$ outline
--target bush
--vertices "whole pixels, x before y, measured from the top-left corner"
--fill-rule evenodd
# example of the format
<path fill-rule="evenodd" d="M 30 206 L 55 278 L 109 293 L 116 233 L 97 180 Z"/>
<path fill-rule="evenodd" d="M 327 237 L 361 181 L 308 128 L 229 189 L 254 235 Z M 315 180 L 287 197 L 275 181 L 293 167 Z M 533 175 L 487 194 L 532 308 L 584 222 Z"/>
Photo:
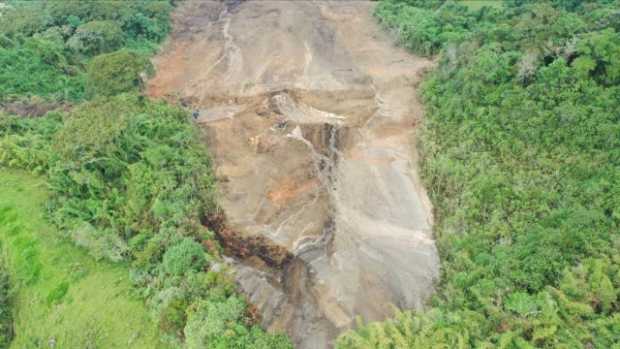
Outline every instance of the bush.
<path fill-rule="evenodd" d="M 11 4 L 6 6 L 0 13 L 0 36 L 7 35 L 11 37 L 20 36 L 30 36 L 45 29 L 50 24 L 51 20 L 50 16 L 44 11 L 42 9 L 41 3 L 33 2 L 14 2 Z"/>
<path fill-rule="evenodd" d="M 246 307 L 244 302 L 236 297 L 232 296 L 226 299 L 204 300 L 198 302 L 191 306 L 188 312 L 188 320 L 184 332 L 186 339 L 186 348 L 191 349 L 216 348 L 254 348 L 258 349 L 285 348 L 293 348 L 284 336 L 273 336 L 267 335 L 256 327 L 247 328 L 238 324 L 245 322 L 244 316 Z"/>
<path fill-rule="evenodd" d="M 426 56 L 434 54 L 439 50 L 441 44 L 439 40 L 440 29 L 439 24 L 434 11 L 421 8 L 396 5 L 392 7 L 380 5 L 377 8 L 376 14 L 380 18 L 383 25 L 394 30 L 403 44 L 408 48 L 414 51 Z"/>
<path fill-rule="evenodd" d="M 117 21 L 127 17 L 131 14 L 131 4 L 126 2 L 116 1 L 87 1 L 82 0 L 78 1 L 52 1 L 45 4 L 43 11 L 47 12 L 55 25 L 63 25 L 68 24 L 85 23 L 97 20 L 110 20 Z"/>
<path fill-rule="evenodd" d="M 146 39 L 151 41 L 158 42 L 163 39 L 170 29 L 170 25 L 168 19 L 169 14 L 171 10 L 171 6 L 169 2 L 156 1 L 154 2 L 136 2 L 135 6 L 141 8 L 126 19 L 123 24 L 123 29 L 130 37 L 138 39 Z"/>
<path fill-rule="evenodd" d="M 123 33 L 119 25 L 113 21 L 92 21 L 78 26 L 74 34 L 67 42 L 67 46 L 72 50 L 89 56 L 93 56 L 98 54 L 112 51 L 120 47 L 123 43 Z"/>
<path fill-rule="evenodd" d="M 112 96 L 118 94 L 135 90 L 141 86 L 143 82 L 141 76 L 143 72 L 151 73 L 152 69 L 150 62 L 147 58 L 136 53 L 126 50 L 122 50 L 115 52 L 101 55 L 94 58 L 90 61 L 87 67 L 86 89 L 88 96 L 93 97 L 98 95 L 105 96 Z"/>
<path fill-rule="evenodd" d="M 48 168 L 54 156 L 53 152 L 49 146 L 51 142 L 52 136 L 60 127 L 61 123 L 61 117 L 59 113 L 49 113 L 47 117 L 39 119 L 31 118 L 25 118 L 7 115 L 0 113 L 0 165 L 9 167 L 29 169 L 36 173 L 44 173 Z"/>
<path fill-rule="evenodd" d="M 375 13 L 382 25 L 396 32 L 398 38 L 404 46 L 421 55 L 428 56 L 436 54 L 445 43 L 462 42 L 470 33 L 471 27 L 477 24 L 475 14 L 462 5 L 452 1 L 416 0 L 405 1 L 387 0 L 379 3 Z"/>
<path fill-rule="evenodd" d="M 119 262 L 123 260 L 127 257 L 128 249 L 127 244 L 116 232 L 111 229 L 96 229 L 93 225 L 86 222 L 76 222 L 74 226 L 70 227 L 69 235 L 76 245 L 87 249 L 96 260 L 107 259 L 114 262 Z"/>
<path fill-rule="evenodd" d="M 181 276 L 189 272 L 194 272 L 202 270 L 207 265 L 208 261 L 207 256 L 202 246 L 191 239 L 186 238 L 171 246 L 166 252 L 163 257 L 162 267 L 164 272 L 176 276 Z"/>
<path fill-rule="evenodd" d="M 25 95 L 29 96 L 33 95 L 48 96 L 60 100 L 74 100 L 79 99 L 83 96 L 84 86 L 82 75 L 78 74 L 70 75 L 66 74 L 70 69 L 61 44 L 42 38 L 29 38 L 22 42 L 17 41 L 6 47 L 0 47 L 0 78 L 3 82 L 0 86 L 0 101 L 6 100 L 13 96 Z"/>

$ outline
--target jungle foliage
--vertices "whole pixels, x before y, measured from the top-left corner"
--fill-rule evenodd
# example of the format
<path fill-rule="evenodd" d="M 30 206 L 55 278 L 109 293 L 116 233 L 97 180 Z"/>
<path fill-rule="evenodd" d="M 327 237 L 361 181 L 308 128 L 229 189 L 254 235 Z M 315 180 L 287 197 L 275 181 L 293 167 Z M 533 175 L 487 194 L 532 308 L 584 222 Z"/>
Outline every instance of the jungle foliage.
<path fill-rule="evenodd" d="M 385 0 L 378 5 L 376 14 L 385 27 L 395 31 L 404 45 L 423 56 L 440 52 L 437 68 L 426 78 L 421 91 L 427 110 L 421 144 L 423 151 L 422 171 L 436 211 L 435 232 L 442 260 L 442 278 L 429 309 L 423 312 L 404 312 L 388 321 L 363 325 L 339 338 L 339 348 L 620 348 L 620 37 L 620 3 L 616 1 L 508 1 L 500 8 L 483 7 L 473 11 L 454 1 Z"/>
<path fill-rule="evenodd" d="M 85 68 L 92 58 L 103 53 L 108 53 L 124 47 L 142 56 L 153 51 L 158 42 L 162 40 L 170 29 L 169 16 L 172 6 L 168 1 L 8 1 L 4 7 L 0 8 L 0 82 L 0 102 L 30 95 L 35 95 L 57 100 L 79 101 L 84 99 L 89 76 L 85 76 Z M 143 57 L 131 57 L 125 56 L 127 64 L 132 67 L 143 61 Z"/>
<path fill-rule="evenodd" d="M 215 190 L 210 160 L 185 110 L 160 102 L 150 101 L 139 93 L 143 76 L 151 70 L 148 56 L 169 31 L 169 13 L 172 7 L 168 1 L 50 1 L 46 2 L 12 2 L 0 12 L 0 103 L 15 100 L 29 100 L 30 96 L 43 97 L 65 106 L 38 118 L 0 114 L 0 166 L 23 169 L 46 176 L 51 197 L 47 205 L 48 219 L 73 242 L 87 250 L 94 258 L 130 264 L 130 278 L 150 307 L 169 346 L 194 348 L 290 348 L 291 344 L 285 336 L 268 334 L 256 326 L 244 300 L 237 293 L 229 272 L 222 262 L 219 248 L 212 233 L 201 224 L 201 218 L 216 211 L 213 197 Z M 71 286 L 62 284 L 50 294 L 49 303 L 54 304 Z"/>

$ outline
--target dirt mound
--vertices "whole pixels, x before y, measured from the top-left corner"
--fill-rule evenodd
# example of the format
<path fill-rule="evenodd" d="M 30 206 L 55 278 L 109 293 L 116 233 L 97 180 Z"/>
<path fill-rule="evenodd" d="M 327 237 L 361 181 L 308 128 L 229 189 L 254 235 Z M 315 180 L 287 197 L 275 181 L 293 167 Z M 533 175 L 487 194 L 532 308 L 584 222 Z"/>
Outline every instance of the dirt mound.
<path fill-rule="evenodd" d="M 431 293 L 438 274 L 438 259 L 431 231 L 432 219 L 429 201 L 415 171 L 414 127 L 421 115 L 421 107 L 413 98 L 420 73 L 431 63 L 394 47 L 372 20 L 372 2 L 239 1 L 233 2 L 186 2 L 175 12 L 173 36 L 162 54 L 155 59 L 157 74 L 149 83 L 150 95 L 188 104 L 198 112 L 197 122 L 203 130 L 215 161 L 220 191 L 220 204 L 226 216 L 225 228 L 220 224 L 222 243 L 237 256 L 238 282 L 262 316 L 263 326 L 288 332 L 300 348 L 327 348 L 338 333 L 351 326 L 356 315 L 374 321 L 391 315 L 393 306 L 419 309 Z"/>

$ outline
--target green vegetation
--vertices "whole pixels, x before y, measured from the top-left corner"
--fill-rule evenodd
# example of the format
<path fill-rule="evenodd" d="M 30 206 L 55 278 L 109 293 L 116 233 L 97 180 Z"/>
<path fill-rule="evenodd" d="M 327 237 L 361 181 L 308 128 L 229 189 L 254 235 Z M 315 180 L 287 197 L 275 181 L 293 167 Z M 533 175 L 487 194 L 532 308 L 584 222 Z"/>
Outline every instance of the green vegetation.
<path fill-rule="evenodd" d="M 162 347 L 159 343 L 159 332 L 143 302 L 135 296 L 127 271 L 126 266 L 94 261 L 85 251 L 76 247 L 67 241 L 62 233 L 49 225 L 45 218 L 45 204 L 48 195 L 44 180 L 20 171 L 1 170 L 0 175 L 0 238 L 6 258 L 8 274 L 11 278 L 13 288 L 10 306 L 14 310 L 15 323 L 9 323 L 11 312 L 7 310 L 7 277 L 5 273 L 0 274 L 0 301 L 3 347 L 8 347 L 6 337 L 10 338 L 10 330 L 15 327 L 15 337 L 11 348 L 30 348 L 47 347 L 50 342 L 61 348 L 113 347 L 152 348 Z"/>
<path fill-rule="evenodd" d="M 180 276 L 188 272 L 194 272 L 203 269 L 207 263 L 207 256 L 202 246 L 191 239 L 187 238 L 183 239 L 167 250 L 163 257 L 162 266 L 163 272 L 171 275 Z"/>
<path fill-rule="evenodd" d="M 31 95 L 35 95 L 54 100 L 67 101 L 79 101 L 84 99 L 87 80 L 84 67 L 97 55 L 126 47 L 136 55 L 143 56 L 152 52 L 169 31 L 169 14 L 172 8 L 168 1 L 35 1 L 31 2 L 9 1 L 6 7 L 0 8 L 0 92 L 0 102 Z M 132 56 L 127 62 L 129 71 L 133 71 L 136 64 L 145 61 Z M 108 69 L 113 69 L 112 63 L 108 63 Z M 94 85 L 102 83 L 100 79 Z M 130 72 L 122 72 L 125 76 Z"/>
<path fill-rule="evenodd" d="M 212 233 L 201 225 L 200 219 L 215 209 L 212 198 L 214 191 L 209 162 L 184 111 L 163 103 L 150 102 L 134 95 L 119 95 L 85 102 L 67 113 L 51 113 L 42 120 L 6 116 L 0 134 L 6 134 L 0 145 L 0 158 L 7 163 L 47 173 L 51 194 L 48 204 L 49 218 L 79 246 L 85 247 L 94 258 L 130 262 L 132 267 L 132 281 L 141 288 L 140 294 L 147 299 L 157 317 L 161 330 L 169 335 L 169 341 L 175 343 L 184 338 L 188 344 L 195 341 L 212 343 L 214 347 L 256 342 L 259 349 L 263 343 L 288 345 L 284 337 L 267 335 L 257 327 L 251 325 L 245 302 L 236 295 L 234 284 L 224 271 L 209 271 L 221 259 L 218 248 L 205 251 L 204 245 L 216 246 Z M 231 327 L 231 335 L 208 339 L 201 328 L 217 321 Z M 218 308 L 218 312 L 200 313 L 201 317 L 210 316 L 209 321 L 189 322 L 204 301 Z M 32 270 L 23 277 L 27 280 L 37 280 L 40 264 L 33 256 Z M 56 286 L 48 298 L 50 304 L 63 294 L 65 286 Z M 37 247 L 25 242 L 17 248 L 23 253 Z M 27 154 L 35 154 L 34 160 Z"/>
<path fill-rule="evenodd" d="M 9 269 L 7 267 L 4 253 L 0 257 L 0 348 L 7 348 L 13 338 L 13 316 L 12 291 L 10 273 Z M 4 251 L 0 250 L 0 254 Z"/>
<path fill-rule="evenodd" d="M 244 319 L 245 303 L 237 297 L 232 297 L 225 299 L 210 299 L 201 301 L 190 308 L 185 333 L 187 337 L 187 349 L 216 348 L 258 348 L 262 349 L 281 348 L 292 348 L 287 338 L 280 336 L 265 336 L 262 330 L 257 327 L 247 328 L 247 327 L 235 325 Z"/>
<path fill-rule="evenodd" d="M 478 10 L 485 6 L 490 7 L 500 8 L 504 5 L 503 4 L 501 0 L 464 0 L 459 2 L 461 3 L 461 4 L 468 7 L 471 10 Z"/>
<path fill-rule="evenodd" d="M 141 54 L 127 50 L 122 50 L 106 54 L 101 55 L 94 58 L 88 63 L 86 71 L 86 92 L 88 96 L 111 96 L 122 93 L 129 92 L 141 87 L 142 81 L 140 74 L 143 72 L 151 73 L 153 69 L 149 60 Z"/>
<path fill-rule="evenodd" d="M 427 111 L 422 140 L 423 172 L 436 212 L 435 231 L 442 259 L 442 279 L 429 310 L 418 313 L 405 312 L 388 321 L 364 325 L 338 339 L 339 348 L 620 348 L 620 141 L 620 46 L 619 23 L 620 4 L 616 1 L 509 1 L 502 9 L 485 7 L 475 11 L 451 2 L 398 1 L 386 0 L 379 4 L 376 14 L 384 25 L 397 31 L 406 46 L 421 54 L 441 53 L 438 67 L 427 78 L 422 88 Z"/>
<path fill-rule="evenodd" d="M 5 214 L 9 217 L 38 214 L 35 210 L 46 197 L 46 218 L 57 230 L 43 229 L 43 220 L 33 220 L 32 225 L 10 225 L 2 236 L 7 240 L 20 291 L 15 306 L 17 310 L 15 347 L 39 347 L 53 339 L 58 347 L 139 347 L 137 340 L 143 340 L 146 348 L 156 347 L 154 337 L 173 347 L 204 348 L 291 348 L 285 336 L 267 334 L 255 324 L 244 300 L 238 295 L 213 234 L 200 223 L 202 219 L 216 210 L 213 198 L 215 191 L 210 161 L 185 111 L 162 102 L 150 101 L 140 94 L 143 76 L 151 70 L 148 56 L 169 30 L 170 3 L 163 1 L 109 2 L 105 1 L 11 2 L 0 17 L 0 64 L 0 78 L 9 83 L 0 85 L 0 101 L 32 101 L 42 97 L 64 107 L 37 119 L 0 113 L 0 167 L 27 170 L 45 177 L 48 191 L 24 189 L 23 197 L 8 198 Z M 146 304 L 159 330 L 154 332 L 139 306 Z M 112 298 L 107 291 L 120 297 L 98 316 L 90 314 Z M 112 312 L 124 319 L 112 324 Z M 9 172 L 2 172 L 3 180 L 13 178 Z M 82 249 L 66 246 L 70 241 Z M 134 287 L 131 291 L 125 285 L 130 281 Z M 132 300 L 133 294 L 144 303 Z"/>

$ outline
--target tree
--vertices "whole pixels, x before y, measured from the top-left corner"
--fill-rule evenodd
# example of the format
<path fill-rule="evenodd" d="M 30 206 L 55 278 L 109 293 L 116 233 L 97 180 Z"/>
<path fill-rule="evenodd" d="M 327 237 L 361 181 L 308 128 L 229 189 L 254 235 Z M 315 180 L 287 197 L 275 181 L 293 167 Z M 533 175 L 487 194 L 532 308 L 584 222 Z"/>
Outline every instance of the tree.
<path fill-rule="evenodd" d="M 143 56 L 128 50 L 122 50 L 101 55 L 93 58 L 89 63 L 87 67 L 87 80 L 86 85 L 87 95 L 91 97 L 98 95 L 107 96 L 111 96 L 134 90 L 140 87 L 143 83 L 141 76 L 142 72 L 151 73 L 153 68 L 149 60 Z"/>

